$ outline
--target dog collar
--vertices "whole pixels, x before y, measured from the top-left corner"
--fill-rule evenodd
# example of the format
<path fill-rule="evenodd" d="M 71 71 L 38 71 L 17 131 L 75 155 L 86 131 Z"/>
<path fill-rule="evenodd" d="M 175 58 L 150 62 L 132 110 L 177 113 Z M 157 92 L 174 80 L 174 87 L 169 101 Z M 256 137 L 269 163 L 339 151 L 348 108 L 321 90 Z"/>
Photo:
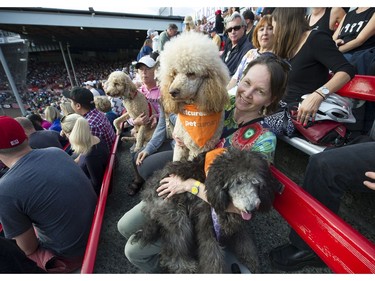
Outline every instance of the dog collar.
<path fill-rule="evenodd" d="M 135 92 L 134 96 L 132 96 L 132 100 L 133 99 L 137 96 L 138 92 L 138 90 L 136 91 Z"/>

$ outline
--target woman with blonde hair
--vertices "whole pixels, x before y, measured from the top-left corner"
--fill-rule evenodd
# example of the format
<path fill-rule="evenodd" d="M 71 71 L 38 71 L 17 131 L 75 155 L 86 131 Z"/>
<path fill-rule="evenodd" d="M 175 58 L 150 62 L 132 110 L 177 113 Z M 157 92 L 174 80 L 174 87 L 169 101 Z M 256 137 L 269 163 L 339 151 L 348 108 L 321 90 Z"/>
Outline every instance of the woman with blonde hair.
<path fill-rule="evenodd" d="M 61 115 L 59 111 L 56 107 L 52 106 L 47 106 L 44 112 L 46 120 L 51 123 L 51 127 L 50 125 L 49 130 L 54 130 L 60 133 L 61 129 L 61 125 L 60 121 Z"/>
<path fill-rule="evenodd" d="M 76 159 L 76 161 L 91 181 L 93 187 L 97 195 L 99 195 L 102 182 L 109 155 L 109 151 L 107 145 L 97 137 L 92 134 L 87 120 L 78 114 L 71 114 L 62 119 L 62 127 L 66 135 L 68 136 L 71 146 L 75 153 L 80 155 Z"/>
<path fill-rule="evenodd" d="M 60 104 L 61 114 L 64 116 L 71 115 L 69 114 L 75 113 L 75 112 L 72 107 L 70 102 L 64 102 Z"/>
<path fill-rule="evenodd" d="M 196 26 L 194 22 L 192 17 L 190 16 L 185 16 L 185 17 L 184 21 L 185 27 L 184 31 L 188 31 L 187 32 L 191 31 L 195 31 L 199 32 L 199 26 Z"/>

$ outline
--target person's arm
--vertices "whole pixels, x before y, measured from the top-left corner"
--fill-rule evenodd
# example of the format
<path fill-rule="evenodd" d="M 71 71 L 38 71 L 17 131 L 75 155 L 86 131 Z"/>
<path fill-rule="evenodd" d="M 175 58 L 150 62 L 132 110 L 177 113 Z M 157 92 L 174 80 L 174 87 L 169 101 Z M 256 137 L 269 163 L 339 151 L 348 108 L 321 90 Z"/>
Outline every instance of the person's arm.
<path fill-rule="evenodd" d="M 364 181 L 364 185 L 371 189 L 375 190 L 375 183 L 373 182 L 368 181 Z M 365 176 L 373 180 L 375 180 L 375 172 L 373 172 L 369 171 L 365 173 Z"/>
<path fill-rule="evenodd" d="M 333 41 L 334 40 L 336 44 L 336 46 L 338 46 L 342 43 L 342 39 L 338 39 L 338 37 L 342 28 L 342 26 L 345 20 L 346 16 L 345 14 L 344 16 L 340 22 L 332 37 Z"/>
<path fill-rule="evenodd" d="M 375 35 L 375 13 L 374 13 L 368 23 L 358 35 L 356 38 L 346 43 L 344 41 L 343 44 L 339 46 L 339 50 L 343 53 L 349 52 L 350 51 L 360 46 L 364 43 L 371 37 Z"/>
<path fill-rule="evenodd" d="M 38 249 L 39 243 L 37 238 L 33 227 L 30 227 L 28 230 L 21 234 L 13 238 L 15 239 L 17 244 L 26 255 L 28 256 L 32 254 Z"/>
<path fill-rule="evenodd" d="M 162 179 L 160 182 L 160 186 L 159 187 L 156 191 L 158 194 L 158 196 L 166 196 L 165 199 L 171 198 L 174 194 L 178 194 L 186 192 L 191 192 L 193 186 L 195 185 L 198 189 L 199 190 L 196 196 L 200 198 L 206 202 L 208 202 L 207 200 L 205 186 L 204 184 L 196 180 L 191 178 L 186 180 L 183 180 L 178 176 L 172 174 L 172 175 Z"/>
<path fill-rule="evenodd" d="M 307 98 L 302 101 L 298 110 L 297 121 L 298 121 L 305 125 L 311 117 L 314 118 L 323 99 L 322 95 L 315 92 L 315 90 L 319 92 L 320 87 L 325 87 L 329 89 L 330 93 L 333 93 L 340 89 L 349 81 L 354 77 L 355 73 L 354 67 L 349 63 L 341 52 L 337 48 L 331 37 L 326 32 L 318 32 L 312 35 L 315 36 L 310 42 L 311 46 L 310 46 L 315 60 L 323 65 L 334 73 L 333 77 L 323 85 L 313 91 Z"/>
<path fill-rule="evenodd" d="M 323 101 L 323 97 L 319 94 L 314 92 L 304 99 L 304 100 L 298 108 L 297 121 L 301 122 L 302 124 L 307 125 L 310 117 L 314 118 L 322 101 Z M 339 72 L 334 74 L 334 76 L 323 86 L 329 89 L 331 94 L 342 88 L 345 84 L 351 80 L 351 77 L 345 72 Z"/>
<path fill-rule="evenodd" d="M 204 201 L 210 204 L 207 199 L 205 185 L 199 181 L 195 179 L 190 178 L 186 180 L 182 180 L 179 176 L 171 175 L 162 179 L 160 182 L 160 186 L 156 191 L 158 194 L 158 196 L 166 196 L 165 200 L 171 197 L 175 194 L 178 194 L 186 192 L 192 192 L 194 187 L 198 189 L 198 193 L 195 195 Z M 234 207 L 234 206 L 231 202 L 225 211 L 233 213 L 241 214 L 241 211 Z"/>
<path fill-rule="evenodd" d="M 161 106 L 160 109 L 160 113 L 159 120 L 151 138 L 144 149 L 138 154 L 136 161 L 136 165 L 141 165 L 144 159 L 148 156 L 156 152 L 157 150 L 163 143 L 166 138 L 166 127 L 165 114 Z"/>
<path fill-rule="evenodd" d="M 337 30 L 336 29 L 336 24 L 340 24 L 345 16 L 346 14 L 344 9 L 340 7 L 333 7 L 332 6 L 330 15 L 329 28 L 333 31 Z"/>

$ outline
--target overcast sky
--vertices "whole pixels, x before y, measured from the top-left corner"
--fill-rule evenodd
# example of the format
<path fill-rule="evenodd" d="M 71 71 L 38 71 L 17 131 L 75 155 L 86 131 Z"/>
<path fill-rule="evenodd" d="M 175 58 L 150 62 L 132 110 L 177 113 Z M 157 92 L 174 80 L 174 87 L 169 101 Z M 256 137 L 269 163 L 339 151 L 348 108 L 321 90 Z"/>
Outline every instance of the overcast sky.
<path fill-rule="evenodd" d="M 261 6 L 280 7 L 295 6 L 316 7 L 333 6 L 352 7 L 356 5 L 361 6 L 373 6 L 373 0 L 315 0 L 303 1 L 289 0 L 285 1 L 275 0 L 206 0 L 183 0 L 185 1 L 177 0 L 0 0 L 0 7 L 33 7 L 54 8 L 84 10 L 88 10 L 88 7 L 92 7 L 97 11 L 102 11 L 128 13 L 146 14 L 151 15 L 158 15 L 159 7 L 173 7 L 173 15 L 183 16 L 188 15 L 194 15 L 196 10 L 202 7 L 213 7 L 236 6 L 241 7 L 250 5 L 254 7 Z"/>
<path fill-rule="evenodd" d="M 92 0 L 88 1 L 84 0 L 62 0 L 58 1 L 48 0 L 15 0 L 11 1 L 7 0 L 0 0 L 0 7 L 31 7 L 54 8 L 66 9 L 83 10 L 88 10 L 89 7 L 93 7 L 97 11 L 119 12 L 126 13 L 146 14 L 151 15 L 158 15 L 159 9 L 161 7 L 173 7 L 173 15 L 178 15 L 182 16 L 189 15 L 194 15 L 195 11 L 202 7 L 203 2 L 195 1 L 197 0 L 187 1 L 183 6 L 179 5 L 177 0 L 173 1 L 145 0 Z M 194 2 L 198 2 L 196 7 L 193 6 Z"/>

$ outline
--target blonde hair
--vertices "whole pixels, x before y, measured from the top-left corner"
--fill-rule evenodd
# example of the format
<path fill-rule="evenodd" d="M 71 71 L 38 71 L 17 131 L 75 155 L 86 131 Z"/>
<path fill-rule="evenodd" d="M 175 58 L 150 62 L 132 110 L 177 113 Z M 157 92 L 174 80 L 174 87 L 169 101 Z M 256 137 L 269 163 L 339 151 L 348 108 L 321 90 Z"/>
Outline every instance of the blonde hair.
<path fill-rule="evenodd" d="M 74 113 L 63 117 L 61 120 L 61 126 L 62 130 L 64 133 L 68 133 L 70 134 L 73 129 L 74 126 L 76 122 L 76 120 L 82 116 L 76 113 Z"/>
<path fill-rule="evenodd" d="M 93 137 L 91 133 L 90 128 L 88 121 L 84 118 L 80 116 L 76 121 L 72 131 L 71 132 L 69 138 L 70 143 L 74 151 L 79 154 L 87 154 L 91 149 L 93 145 Z"/>
<path fill-rule="evenodd" d="M 60 104 L 61 111 L 62 115 L 67 116 L 65 115 L 69 115 L 75 113 L 75 112 L 72 107 L 70 102 L 64 102 Z"/>
<path fill-rule="evenodd" d="M 46 120 L 52 123 L 53 122 L 57 119 L 60 119 L 61 115 L 58 109 L 52 106 L 47 106 L 44 112 Z"/>
<path fill-rule="evenodd" d="M 97 109 L 102 112 L 106 113 L 112 110 L 112 108 L 111 103 L 107 97 L 103 96 L 95 96 L 94 98 L 94 102 Z"/>

